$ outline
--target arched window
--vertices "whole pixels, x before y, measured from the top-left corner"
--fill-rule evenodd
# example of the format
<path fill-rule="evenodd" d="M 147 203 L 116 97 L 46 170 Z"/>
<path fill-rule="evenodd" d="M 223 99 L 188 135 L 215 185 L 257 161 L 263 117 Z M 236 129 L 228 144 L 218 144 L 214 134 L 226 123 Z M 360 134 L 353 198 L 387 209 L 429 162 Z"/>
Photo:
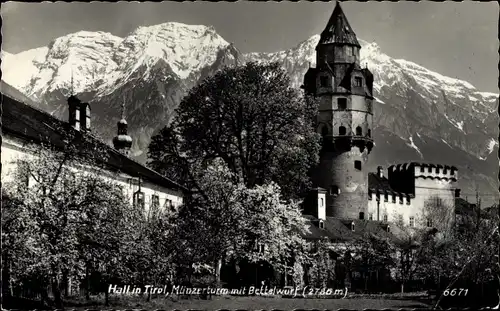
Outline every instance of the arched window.
<path fill-rule="evenodd" d="M 346 128 L 344 126 L 340 126 L 339 129 L 339 135 L 346 135 Z"/>
<path fill-rule="evenodd" d="M 362 129 L 359 125 L 357 128 L 356 126 L 356 136 L 362 136 Z"/>
<path fill-rule="evenodd" d="M 320 229 L 324 229 L 324 223 L 321 219 L 319 222 L 319 227 Z"/>
<path fill-rule="evenodd" d="M 368 129 L 367 132 L 367 137 L 370 137 L 371 139 L 371 129 Z"/>
<path fill-rule="evenodd" d="M 354 222 L 352 222 L 351 225 L 351 230 L 354 231 L 355 231 Z"/>

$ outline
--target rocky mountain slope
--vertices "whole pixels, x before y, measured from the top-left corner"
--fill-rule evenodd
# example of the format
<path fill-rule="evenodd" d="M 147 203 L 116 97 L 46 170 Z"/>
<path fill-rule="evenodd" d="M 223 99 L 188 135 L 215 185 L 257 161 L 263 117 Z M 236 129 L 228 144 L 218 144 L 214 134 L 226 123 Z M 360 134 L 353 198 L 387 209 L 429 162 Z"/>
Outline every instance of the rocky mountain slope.
<path fill-rule="evenodd" d="M 122 39 L 109 33 L 83 31 L 58 38 L 47 46 L 16 54 L 2 53 L 2 79 L 28 97 L 40 107 L 63 119 L 67 118 L 65 98 L 72 92 L 91 103 L 94 129 L 110 141 L 115 133 L 122 102 L 126 104 L 126 116 L 134 143 L 133 147 L 135 156 L 142 161 L 151 136 L 168 122 L 185 92 L 204 78 L 226 65 L 252 60 L 262 62 L 276 61 L 281 63 L 290 75 L 293 85 L 298 88 L 308 67 L 315 65 L 315 46 L 320 36 L 314 36 L 287 50 L 274 53 L 252 53 L 243 55 L 231 44 L 218 35 L 212 27 L 167 23 L 138 29 Z M 481 193 L 497 194 L 498 151 L 498 94 L 481 92 L 469 83 L 441 75 L 409 61 L 393 58 L 383 53 L 377 44 L 362 41 L 361 62 L 374 72 L 376 94 L 374 139 L 376 143 L 369 165 L 374 170 L 377 165 L 387 166 L 394 163 L 409 161 L 429 162 L 456 165 L 461 176 L 460 183 L 464 193 L 472 194 L 478 186 Z"/>

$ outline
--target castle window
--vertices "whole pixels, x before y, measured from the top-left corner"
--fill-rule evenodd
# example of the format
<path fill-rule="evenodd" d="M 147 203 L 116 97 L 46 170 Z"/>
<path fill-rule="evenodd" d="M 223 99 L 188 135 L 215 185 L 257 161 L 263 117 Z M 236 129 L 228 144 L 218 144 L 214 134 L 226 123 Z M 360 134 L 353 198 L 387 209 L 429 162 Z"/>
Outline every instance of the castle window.
<path fill-rule="evenodd" d="M 359 214 L 359 218 L 360 220 L 364 220 L 364 212 L 360 212 Z"/>
<path fill-rule="evenodd" d="M 346 110 L 347 108 L 347 99 L 345 98 L 339 98 L 337 99 L 338 109 L 341 110 Z"/>
<path fill-rule="evenodd" d="M 414 227 L 415 223 L 415 220 L 413 216 L 409 218 L 409 223 L 410 227 Z"/>
<path fill-rule="evenodd" d="M 373 213 L 370 213 L 369 216 L 369 220 L 373 220 Z"/>
<path fill-rule="evenodd" d="M 433 226 L 432 221 L 432 219 L 431 218 L 427 218 L 427 227 L 432 227 Z"/>
<path fill-rule="evenodd" d="M 362 129 L 359 125 L 357 128 L 356 126 L 356 136 L 362 136 Z"/>
<path fill-rule="evenodd" d="M 134 207 L 144 209 L 145 205 L 145 196 L 143 192 L 139 191 L 138 191 L 134 193 Z"/>
<path fill-rule="evenodd" d="M 385 214 L 383 216 L 383 221 L 386 222 L 388 221 L 388 216 L 389 215 Z"/>
<path fill-rule="evenodd" d="M 338 186 L 334 185 L 335 186 L 331 186 L 330 193 L 330 194 L 335 196 L 339 194 L 339 190 Z"/>
<path fill-rule="evenodd" d="M 320 79 L 320 83 L 321 87 L 326 87 L 330 86 L 328 84 L 328 77 L 326 76 L 321 76 Z"/>
<path fill-rule="evenodd" d="M 346 135 L 346 128 L 344 126 L 340 126 L 339 129 L 339 135 Z"/>
<path fill-rule="evenodd" d="M 362 87 L 362 78 L 360 77 L 355 77 L 355 83 L 354 83 L 356 87 Z"/>
<path fill-rule="evenodd" d="M 354 162 L 354 168 L 357 170 L 361 170 L 362 168 L 361 161 L 357 160 L 355 161 Z"/>
<path fill-rule="evenodd" d="M 371 129 L 368 129 L 367 132 L 367 137 L 371 137 Z"/>

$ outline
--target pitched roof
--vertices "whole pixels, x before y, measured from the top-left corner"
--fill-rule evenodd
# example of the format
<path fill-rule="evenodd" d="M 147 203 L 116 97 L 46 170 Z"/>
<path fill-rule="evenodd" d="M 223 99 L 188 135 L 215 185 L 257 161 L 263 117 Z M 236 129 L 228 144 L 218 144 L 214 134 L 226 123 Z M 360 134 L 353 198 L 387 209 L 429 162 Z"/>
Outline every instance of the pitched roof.
<path fill-rule="evenodd" d="M 313 216 L 309 215 L 304 215 L 306 227 L 302 234 L 303 237 L 308 240 L 318 240 L 326 238 L 331 241 L 344 242 L 364 238 L 367 234 L 376 236 L 380 238 L 388 239 L 396 243 L 400 243 L 401 241 L 402 232 L 395 224 L 378 221 L 362 220 L 357 219 L 353 220 L 328 217 L 323 221 L 324 225 L 323 229 L 318 227 L 319 220 Z M 351 228 L 351 224 L 354 224 L 354 232 Z M 390 232 L 387 232 L 388 225 L 390 228 Z"/>
<path fill-rule="evenodd" d="M 321 34 L 320 39 L 318 45 L 325 44 L 330 44 L 334 43 L 339 44 L 349 44 L 361 47 L 354 32 L 351 27 L 339 3 L 338 0 L 336 6 L 325 28 Z"/>
<path fill-rule="evenodd" d="M 1 107 L 2 105 L 2 132 L 19 138 L 25 141 L 36 143 L 45 143 L 58 148 L 63 148 L 66 144 L 65 139 L 70 132 L 75 130 L 67 123 L 57 119 L 49 114 L 30 106 L 20 102 L 2 94 Z M 83 134 L 89 142 L 95 146 L 104 147 L 108 156 L 105 165 L 111 170 L 125 173 L 131 176 L 138 177 L 164 187 L 183 191 L 187 191 L 187 189 L 166 177 L 136 162 L 109 146 L 90 134 Z"/>
<path fill-rule="evenodd" d="M 396 193 L 396 191 L 391 188 L 389 181 L 384 175 L 384 177 L 380 177 L 375 173 L 369 173 L 368 175 L 368 179 L 369 189 L 380 190 L 384 192 L 392 193 Z"/>

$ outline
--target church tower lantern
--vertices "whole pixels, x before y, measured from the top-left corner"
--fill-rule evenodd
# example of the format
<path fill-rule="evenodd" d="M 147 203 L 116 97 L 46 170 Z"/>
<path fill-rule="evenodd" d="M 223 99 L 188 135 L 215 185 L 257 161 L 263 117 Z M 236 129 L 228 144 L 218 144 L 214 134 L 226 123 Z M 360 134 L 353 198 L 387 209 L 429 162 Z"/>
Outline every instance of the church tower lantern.
<path fill-rule="evenodd" d="M 132 138 L 128 134 L 128 125 L 125 119 L 125 102 L 122 105 L 122 114 L 121 119 L 117 122 L 117 135 L 113 139 L 113 144 L 115 149 L 121 152 L 126 155 L 129 155 L 132 144 Z"/>
<path fill-rule="evenodd" d="M 368 172 L 365 166 L 373 146 L 372 132 L 373 126 L 373 76 L 367 68 L 361 68 L 359 55 L 361 47 L 338 1 L 325 28 L 321 34 L 319 42 L 316 48 L 316 68 L 310 68 L 305 75 L 303 88 L 306 94 L 313 95 L 319 100 L 319 112 L 317 118 L 317 131 L 322 135 L 322 149 L 320 155 L 320 163 L 313 173 L 312 179 L 316 187 L 327 189 L 326 196 L 326 215 L 334 217 L 356 219 L 367 213 Z"/>

